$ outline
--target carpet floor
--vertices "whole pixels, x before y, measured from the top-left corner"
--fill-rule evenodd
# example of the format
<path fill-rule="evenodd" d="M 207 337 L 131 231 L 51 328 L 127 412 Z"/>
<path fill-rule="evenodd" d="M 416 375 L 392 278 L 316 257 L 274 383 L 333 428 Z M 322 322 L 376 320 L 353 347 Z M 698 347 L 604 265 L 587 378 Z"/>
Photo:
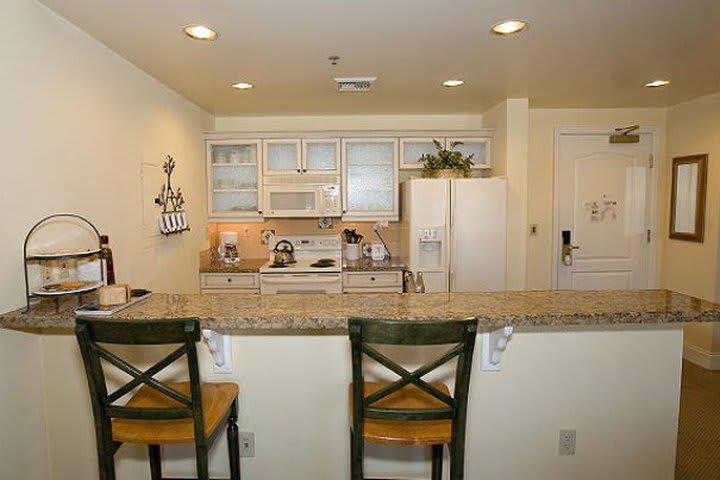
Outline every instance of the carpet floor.
<path fill-rule="evenodd" d="M 704 369 L 684 360 L 683 366 L 676 468 L 676 480 L 720 480 L 720 371 L 712 371 Z"/>

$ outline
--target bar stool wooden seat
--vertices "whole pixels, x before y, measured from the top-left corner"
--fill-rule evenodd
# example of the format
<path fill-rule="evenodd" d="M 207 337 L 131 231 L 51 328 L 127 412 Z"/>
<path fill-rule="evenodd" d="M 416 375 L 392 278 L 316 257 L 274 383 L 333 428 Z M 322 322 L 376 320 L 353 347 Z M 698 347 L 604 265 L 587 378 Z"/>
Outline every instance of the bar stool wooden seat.
<path fill-rule="evenodd" d="M 222 430 L 221 425 L 227 425 L 231 480 L 240 480 L 239 444 L 237 423 L 237 408 L 238 386 L 233 383 L 201 383 L 197 361 L 196 342 L 201 339 L 198 319 L 125 321 L 88 318 L 77 318 L 75 329 L 86 371 L 95 421 L 98 460 L 101 480 L 115 480 L 114 455 L 123 443 L 148 444 L 151 476 L 152 480 L 162 480 L 160 453 L 160 444 L 195 443 L 198 480 L 209 480 L 208 465 L 208 449 Z M 141 345 L 181 344 L 178 348 L 144 372 L 98 344 Z M 187 360 L 190 382 L 163 383 L 154 377 L 185 354 Z M 101 359 L 132 377 L 131 381 L 109 394 Z M 124 405 L 115 405 L 118 400 L 136 390 Z"/>
<path fill-rule="evenodd" d="M 477 320 L 449 321 L 404 321 L 351 318 L 348 323 L 351 343 L 353 380 L 349 393 L 349 405 L 351 436 L 351 480 L 363 480 L 364 443 L 404 445 L 428 445 L 432 447 L 432 480 L 440 480 L 442 476 L 443 446 L 448 444 L 450 456 L 450 480 L 464 479 L 464 458 L 467 400 L 472 358 L 477 328 Z M 393 345 L 455 345 L 436 360 L 410 372 L 368 344 Z M 363 371 L 363 362 L 366 355 L 401 377 L 396 382 L 365 382 Z M 422 377 L 457 357 L 454 394 L 443 383 L 427 383 Z"/>

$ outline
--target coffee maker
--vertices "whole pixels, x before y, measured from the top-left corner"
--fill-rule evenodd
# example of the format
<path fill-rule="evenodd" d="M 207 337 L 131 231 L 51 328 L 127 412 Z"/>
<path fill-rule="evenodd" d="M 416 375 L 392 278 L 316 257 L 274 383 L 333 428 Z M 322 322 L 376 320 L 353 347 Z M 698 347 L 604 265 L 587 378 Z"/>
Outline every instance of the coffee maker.
<path fill-rule="evenodd" d="M 231 264 L 239 261 L 238 254 L 238 232 L 219 232 L 219 240 L 218 252 L 223 262 Z"/>

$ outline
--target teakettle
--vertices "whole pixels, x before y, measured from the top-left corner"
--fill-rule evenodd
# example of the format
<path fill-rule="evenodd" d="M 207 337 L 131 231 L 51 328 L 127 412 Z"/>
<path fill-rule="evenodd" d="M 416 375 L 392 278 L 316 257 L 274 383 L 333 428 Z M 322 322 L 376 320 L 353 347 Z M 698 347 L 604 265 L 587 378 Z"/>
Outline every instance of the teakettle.
<path fill-rule="evenodd" d="M 287 265 L 292 263 L 296 263 L 294 255 L 294 247 L 290 241 L 284 240 L 280 240 L 276 245 L 273 251 L 274 255 L 274 265 Z"/>

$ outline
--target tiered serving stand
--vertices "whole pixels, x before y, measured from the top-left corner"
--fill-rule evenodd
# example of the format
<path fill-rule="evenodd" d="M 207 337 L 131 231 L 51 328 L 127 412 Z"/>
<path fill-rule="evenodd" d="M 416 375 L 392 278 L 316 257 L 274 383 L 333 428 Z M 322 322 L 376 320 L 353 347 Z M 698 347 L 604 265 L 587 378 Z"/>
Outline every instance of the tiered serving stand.
<path fill-rule="evenodd" d="M 93 292 L 105 284 L 105 274 L 101 265 L 100 267 L 100 280 L 92 283 L 85 283 L 77 288 L 52 291 L 43 289 L 44 285 L 32 290 L 29 283 L 28 265 L 35 263 L 40 264 L 52 261 L 78 259 L 96 256 L 101 257 L 102 245 L 99 230 L 87 219 L 77 214 L 63 213 L 47 216 L 34 225 L 26 235 L 23 247 L 24 269 L 26 296 L 26 314 L 30 309 L 30 303 L 32 299 L 41 297 L 55 299 L 56 311 L 59 311 L 61 298 L 74 295 L 78 295 L 78 305 L 82 305 L 84 294 Z M 44 253 L 40 252 L 28 253 L 28 243 L 34 233 L 41 227 L 52 221 L 61 218 L 75 219 L 89 226 L 97 237 L 97 247 L 85 250 L 63 250 L 57 253 Z M 82 223 L 77 223 L 75 227 L 80 228 Z"/>

